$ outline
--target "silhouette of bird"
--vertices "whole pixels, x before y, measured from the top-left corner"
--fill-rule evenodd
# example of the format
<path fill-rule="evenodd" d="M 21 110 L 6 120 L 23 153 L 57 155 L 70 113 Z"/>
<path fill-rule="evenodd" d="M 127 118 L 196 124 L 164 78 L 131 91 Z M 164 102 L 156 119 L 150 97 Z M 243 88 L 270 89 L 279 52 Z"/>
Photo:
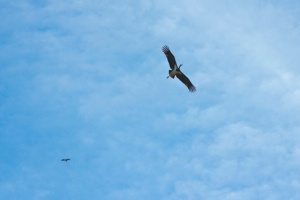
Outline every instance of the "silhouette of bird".
<path fill-rule="evenodd" d="M 66 162 L 72 159 L 66 158 L 63 159 L 61 159 L 61 161 L 65 161 Z"/>
<path fill-rule="evenodd" d="M 182 82 L 186 85 L 190 92 L 194 92 L 196 91 L 196 87 L 192 84 L 188 77 L 183 74 L 180 69 L 180 68 L 182 65 L 181 63 L 178 68 L 174 55 L 171 52 L 168 46 L 166 45 L 162 47 L 162 50 L 163 52 L 166 56 L 171 69 L 170 71 L 169 69 L 169 75 L 167 78 L 171 77 L 172 78 L 174 79 L 175 76 Z"/>

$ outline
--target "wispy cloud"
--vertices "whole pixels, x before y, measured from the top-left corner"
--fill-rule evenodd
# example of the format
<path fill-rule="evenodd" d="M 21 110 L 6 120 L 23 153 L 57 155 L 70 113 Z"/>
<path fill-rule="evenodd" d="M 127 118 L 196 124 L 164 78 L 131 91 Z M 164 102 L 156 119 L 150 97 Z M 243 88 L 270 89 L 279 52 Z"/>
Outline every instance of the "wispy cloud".
<path fill-rule="evenodd" d="M 182 2 L 150 0 L 121 2 L 88 0 L 53 2 L 22 1 L 1 3 L 0 46 L 0 105 L 1 163 L 0 196 L 5 199 L 80 199 L 84 198 L 121 199 L 291 199 L 297 199 L 299 195 L 299 136 L 299 108 L 299 55 L 299 3 L 293 1 L 281 2 L 235 1 L 197 1 L 191 0 Z M 182 70 L 198 88 L 192 95 L 180 81 L 167 79 L 168 63 L 160 48 L 165 44 L 169 45 L 178 63 L 184 63 Z M 61 164 L 60 159 L 66 156 L 71 157 L 71 162 Z"/>

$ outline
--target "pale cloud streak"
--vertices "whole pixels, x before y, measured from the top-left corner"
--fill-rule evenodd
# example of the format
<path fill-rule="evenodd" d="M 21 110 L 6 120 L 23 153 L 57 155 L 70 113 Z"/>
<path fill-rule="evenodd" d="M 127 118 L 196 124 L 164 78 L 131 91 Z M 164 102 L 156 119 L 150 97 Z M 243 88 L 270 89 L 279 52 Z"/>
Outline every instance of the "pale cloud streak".
<path fill-rule="evenodd" d="M 297 2 L 209 1 L 196 1 L 192 0 L 179 2 L 154 0 L 117 2 L 118 1 L 90 1 L 32 2 L 4 3 L 1 12 L 5 19 L 1 25 L 1 57 L 0 90 L 1 94 L 0 131 L 3 139 L 1 143 L 1 163 L 7 163 L 0 168 L 4 175 L 0 180 L 1 197 L 8 200 L 11 195 L 16 199 L 24 196 L 39 199 L 74 199 L 83 197 L 112 199 L 299 199 L 299 116 L 298 112 L 299 86 L 298 76 L 299 28 L 298 6 Z M 178 62 L 184 64 L 182 69 L 197 87 L 197 93 L 191 94 L 179 80 L 166 80 L 169 65 L 160 48 L 165 44 L 169 45 Z M 61 166 L 58 159 L 66 154 L 72 156 L 72 162 Z M 19 159 L 11 161 L 11 156 Z"/>

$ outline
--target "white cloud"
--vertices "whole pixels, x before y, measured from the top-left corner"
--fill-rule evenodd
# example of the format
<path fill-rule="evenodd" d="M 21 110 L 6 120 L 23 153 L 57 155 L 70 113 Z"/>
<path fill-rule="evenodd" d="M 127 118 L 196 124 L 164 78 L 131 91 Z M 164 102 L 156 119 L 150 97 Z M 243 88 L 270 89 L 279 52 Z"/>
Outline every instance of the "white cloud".
<path fill-rule="evenodd" d="M 298 70 L 299 53 L 298 3 L 235 1 L 142 1 L 138 2 L 96 1 L 88 0 L 39 3 L 29 2 L 18 4 L 4 4 L 13 12 L 8 12 L 0 32 L 6 39 L 1 41 L 1 84 L 1 120 L 1 129 L 4 133 L 3 152 L 13 149 L 12 154 L 32 159 L 22 161 L 28 168 L 28 175 L 21 179 L 27 183 L 34 182 L 36 173 L 43 187 L 32 186 L 38 198 L 58 197 L 51 189 L 67 197 L 79 198 L 78 194 L 105 198 L 154 199 L 297 199 L 299 195 L 299 166 L 298 108 L 299 92 Z M 165 44 L 169 45 L 178 62 L 184 64 L 182 70 L 198 88 L 192 95 L 179 80 L 166 80 L 168 63 L 160 48 Z M 27 191 L 16 177 L 24 172 L 13 163 L 4 170 L 14 172 L 15 176 L 0 183 L 7 192 L 5 198 L 15 190 Z M 51 174 L 45 170 L 56 154 L 70 153 L 74 158 L 63 170 L 52 164 Z M 37 166 L 31 164 L 38 154 L 47 157 Z M 57 178 L 61 181 L 56 188 L 52 185 Z M 23 152 L 17 151 L 16 146 L 22 146 Z M 62 190 L 57 187 L 65 185 L 69 186 Z"/>
<path fill-rule="evenodd" d="M 298 173 L 297 164 L 293 151 L 298 149 L 298 143 L 297 130 L 291 130 L 290 133 L 280 130 L 275 130 L 269 133 L 264 130 L 250 127 L 245 124 L 232 124 L 214 132 L 212 136 L 205 135 L 206 138 L 210 137 L 214 138 L 208 142 L 202 137 L 194 137 L 192 146 L 173 150 L 173 155 L 169 157 L 168 162 L 169 171 L 174 182 L 175 189 L 170 197 L 174 199 L 185 198 L 189 199 L 206 198 L 228 199 L 235 198 L 251 199 L 256 198 L 290 198 L 295 199 L 298 194 L 293 192 L 293 189 L 289 187 L 289 179 Z M 284 169 L 290 169 L 288 176 Z M 283 188 L 279 190 L 273 190 L 276 188 Z"/>

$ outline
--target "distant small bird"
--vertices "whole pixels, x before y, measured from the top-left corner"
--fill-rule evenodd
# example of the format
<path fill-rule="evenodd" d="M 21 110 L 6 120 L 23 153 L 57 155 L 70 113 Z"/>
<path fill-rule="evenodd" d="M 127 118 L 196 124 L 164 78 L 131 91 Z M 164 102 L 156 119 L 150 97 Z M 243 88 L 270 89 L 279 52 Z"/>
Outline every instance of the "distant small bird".
<path fill-rule="evenodd" d="M 180 69 L 180 68 L 182 65 L 181 63 L 179 67 L 178 67 L 174 56 L 171 52 L 168 46 L 166 44 L 162 49 L 163 52 L 166 56 L 170 66 L 171 70 L 169 70 L 169 75 L 167 78 L 171 77 L 172 78 L 174 79 L 175 76 L 182 82 L 187 86 L 190 92 L 194 92 L 196 91 L 196 87 L 192 84 L 188 77 L 183 74 Z"/>
<path fill-rule="evenodd" d="M 65 161 L 66 162 L 72 159 L 66 158 L 63 159 L 61 159 L 61 161 Z"/>

